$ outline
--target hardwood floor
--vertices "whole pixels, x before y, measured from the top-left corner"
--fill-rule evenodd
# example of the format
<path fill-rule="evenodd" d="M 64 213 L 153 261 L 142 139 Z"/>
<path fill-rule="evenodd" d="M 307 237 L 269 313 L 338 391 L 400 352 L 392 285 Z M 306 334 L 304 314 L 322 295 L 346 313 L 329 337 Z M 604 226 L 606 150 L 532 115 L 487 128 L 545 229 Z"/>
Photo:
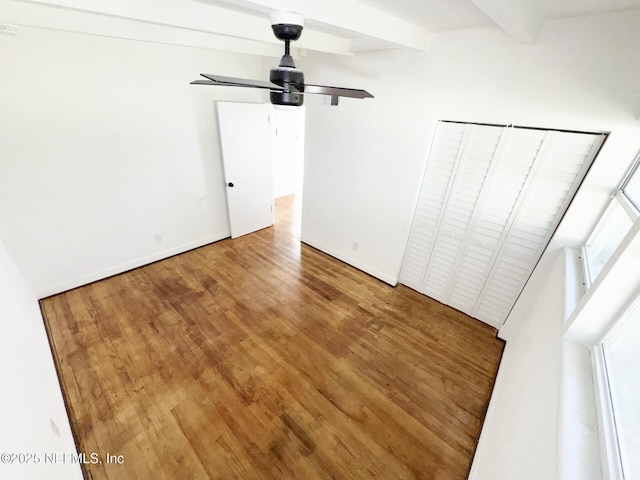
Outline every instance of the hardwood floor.
<path fill-rule="evenodd" d="M 369 479 L 417 478 L 447 480 L 466 478 L 497 371 L 503 347 L 492 328 L 403 286 L 391 287 L 300 242 L 295 236 L 291 196 L 278 200 L 276 226 L 234 240 L 228 239 L 95 283 L 41 301 L 80 453 L 123 455 L 123 464 L 85 465 L 92 479 Z"/>

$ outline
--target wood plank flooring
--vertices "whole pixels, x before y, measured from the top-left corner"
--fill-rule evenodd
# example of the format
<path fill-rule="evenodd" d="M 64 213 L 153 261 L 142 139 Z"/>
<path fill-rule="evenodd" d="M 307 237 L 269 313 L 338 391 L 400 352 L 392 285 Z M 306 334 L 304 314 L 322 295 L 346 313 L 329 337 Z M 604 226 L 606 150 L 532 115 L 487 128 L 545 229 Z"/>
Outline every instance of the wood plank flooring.
<path fill-rule="evenodd" d="M 40 301 L 80 452 L 123 455 L 123 464 L 85 465 L 91 479 L 410 479 L 462 480 L 466 479 L 504 346 L 491 328 L 401 285 L 393 288 L 298 241 L 294 233 L 293 196 L 278 200 L 276 226 L 233 240 L 226 240 Z"/>

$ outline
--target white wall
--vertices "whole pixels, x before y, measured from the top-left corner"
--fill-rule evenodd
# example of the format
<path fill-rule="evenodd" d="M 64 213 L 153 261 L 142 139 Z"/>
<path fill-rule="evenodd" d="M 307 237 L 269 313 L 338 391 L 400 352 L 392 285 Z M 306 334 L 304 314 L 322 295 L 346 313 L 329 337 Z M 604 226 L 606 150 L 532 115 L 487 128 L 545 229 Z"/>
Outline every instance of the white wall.
<path fill-rule="evenodd" d="M 76 454 L 75 447 L 38 303 L 36 298 L 25 282 L 20 272 L 0 240 L 0 338 L 2 342 L 0 350 L 0 376 L 2 393 L 0 397 L 0 453 L 39 454 L 28 458 L 32 463 L 26 464 L 0 462 L 0 478 L 65 480 L 83 479 L 78 463 L 59 464 L 45 463 L 44 453 Z"/>
<path fill-rule="evenodd" d="M 375 100 L 345 101 L 336 110 L 308 101 L 303 236 L 304 240 L 393 284 L 399 272 L 424 162 L 435 123 L 439 119 L 612 132 L 539 265 L 500 333 L 507 343 L 470 478 L 474 480 L 558 479 L 559 415 L 563 361 L 563 262 L 556 263 L 561 248 L 582 242 L 640 148 L 640 90 L 637 85 L 640 51 L 634 47 L 640 40 L 640 11 L 630 11 L 617 14 L 549 21 L 536 44 L 519 45 L 495 30 L 483 29 L 438 35 L 428 53 L 401 51 L 379 52 L 338 60 L 314 55 L 304 71 L 308 81 L 366 88 L 376 96 Z M 353 241 L 360 244 L 357 251 L 352 248 Z"/>
<path fill-rule="evenodd" d="M 640 146 L 638 70 L 639 12 L 624 13 L 549 22 L 535 45 L 519 45 L 497 31 L 487 29 L 438 35 L 429 52 L 394 51 L 363 54 L 345 59 L 315 53 L 301 62 L 308 82 L 368 88 L 377 98 L 360 101 L 345 99 L 338 108 L 323 106 L 320 98 L 307 97 L 307 123 L 303 239 L 393 284 L 397 280 L 421 175 L 436 120 L 446 119 L 586 130 L 611 130 L 611 135 L 535 275 L 500 333 L 509 340 L 472 474 L 475 480 L 556 478 L 557 420 L 551 415 L 559 400 L 561 357 L 558 299 L 542 291 L 541 283 L 558 284 L 560 272 L 552 260 L 561 246 L 581 240 Z M 251 57 L 63 33 L 24 29 L 19 37 L 0 36 L 0 234 L 34 291 L 40 296 L 229 234 L 213 101 L 260 101 L 252 91 L 187 86 L 199 71 L 216 71 L 223 64 L 228 75 L 262 78 L 261 62 Z M 164 242 L 155 244 L 156 234 L 161 234 Z"/>
<path fill-rule="evenodd" d="M 273 174 L 273 185 L 274 199 L 293 194 L 302 190 L 303 180 L 302 176 L 304 157 L 304 140 L 305 106 L 292 110 L 277 109 L 271 106 L 270 111 L 271 151 Z M 270 66 L 264 70 L 268 71 Z"/>
<path fill-rule="evenodd" d="M 530 298 L 523 299 L 529 303 L 529 320 L 516 335 L 506 343 L 499 372 L 470 476 L 471 480 L 546 479 L 557 479 L 556 453 L 558 448 L 557 423 L 561 370 L 563 325 L 561 320 L 564 310 L 564 258 L 558 254 L 547 256 L 530 284 L 536 291 Z"/>
<path fill-rule="evenodd" d="M 399 51 L 359 55 L 345 60 L 311 54 L 304 62 L 306 82 L 368 89 L 376 99 L 341 99 L 338 107 L 324 105 L 321 97 L 309 95 L 304 99 L 307 110 L 306 127 L 302 240 L 390 283 L 396 283 L 410 224 L 431 128 L 430 120 L 421 113 L 422 87 L 416 88 L 407 80 L 423 77 L 422 70 L 415 64 L 425 56 L 414 52 Z M 405 94 L 400 94 L 401 89 L 407 89 Z"/>
<path fill-rule="evenodd" d="M 261 57 L 35 29 L 22 27 L 19 36 L 0 36 L 0 212 L 0 234 L 38 298 L 226 237 L 229 231 L 220 151 L 214 101 L 263 101 L 262 93 L 251 90 L 188 85 L 204 71 L 252 78 L 262 74 Z"/>
<path fill-rule="evenodd" d="M 607 146 L 614 164 L 611 168 L 603 166 L 593 184 L 596 207 L 606 201 L 608 185 L 621 174 L 621 166 L 614 161 L 618 151 L 627 156 L 634 155 L 627 147 L 633 142 L 640 102 L 636 70 L 640 54 L 631 47 L 640 37 L 636 27 L 640 14 L 635 12 L 552 21 L 545 27 L 536 45 L 519 45 L 497 30 L 481 29 L 437 35 L 429 51 L 424 53 L 402 50 L 361 54 L 351 58 L 336 58 L 313 53 L 305 59 L 305 76 L 308 82 L 334 84 L 367 89 L 377 98 L 362 100 L 343 99 L 339 108 L 323 106 L 321 100 L 310 97 L 306 100 L 307 114 L 303 239 L 391 283 L 397 280 L 425 159 L 436 121 L 442 119 L 582 130 L 611 130 L 613 134 Z M 589 227 L 583 223 L 577 227 L 582 231 Z"/>

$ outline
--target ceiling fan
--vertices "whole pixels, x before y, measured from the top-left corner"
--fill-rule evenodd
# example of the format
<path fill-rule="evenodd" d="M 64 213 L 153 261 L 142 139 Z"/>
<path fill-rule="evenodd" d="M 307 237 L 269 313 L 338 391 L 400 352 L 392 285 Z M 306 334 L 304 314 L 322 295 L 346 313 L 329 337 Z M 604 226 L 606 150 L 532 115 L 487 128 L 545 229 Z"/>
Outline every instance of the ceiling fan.
<path fill-rule="evenodd" d="M 265 81 L 237 78 L 208 74 L 201 74 L 205 79 L 195 80 L 190 84 L 201 85 L 230 86 L 256 88 L 269 90 L 271 103 L 275 105 L 297 107 L 303 104 L 304 94 L 319 94 L 331 96 L 331 105 L 338 105 L 338 97 L 365 98 L 374 98 L 369 92 L 359 89 L 310 84 L 305 84 L 302 70 L 296 68 L 294 61 L 290 53 L 290 42 L 300 39 L 304 22 L 302 15 L 291 12 L 273 12 L 271 16 L 272 29 L 276 37 L 285 42 L 285 52 L 281 59 L 279 66 L 270 70 L 269 81 Z"/>

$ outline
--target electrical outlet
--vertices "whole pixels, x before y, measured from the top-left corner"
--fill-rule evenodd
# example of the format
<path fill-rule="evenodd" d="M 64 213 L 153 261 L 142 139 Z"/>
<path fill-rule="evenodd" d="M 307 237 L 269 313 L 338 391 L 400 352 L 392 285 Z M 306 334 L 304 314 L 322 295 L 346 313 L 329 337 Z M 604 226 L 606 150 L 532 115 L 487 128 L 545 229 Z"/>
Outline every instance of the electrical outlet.
<path fill-rule="evenodd" d="M 155 234 L 154 237 L 155 243 L 159 244 L 163 242 L 163 238 L 161 234 Z"/>
<path fill-rule="evenodd" d="M 352 246 L 352 250 L 354 251 L 358 251 L 359 248 L 359 244 L 357 242 L 353 242 Z"/>
<path fill-rule="evenodd" d="M 19 30 L 18 26 L 6 24 L 0 24 L 0 34 L 15 35 L 19 34 Z"/>

